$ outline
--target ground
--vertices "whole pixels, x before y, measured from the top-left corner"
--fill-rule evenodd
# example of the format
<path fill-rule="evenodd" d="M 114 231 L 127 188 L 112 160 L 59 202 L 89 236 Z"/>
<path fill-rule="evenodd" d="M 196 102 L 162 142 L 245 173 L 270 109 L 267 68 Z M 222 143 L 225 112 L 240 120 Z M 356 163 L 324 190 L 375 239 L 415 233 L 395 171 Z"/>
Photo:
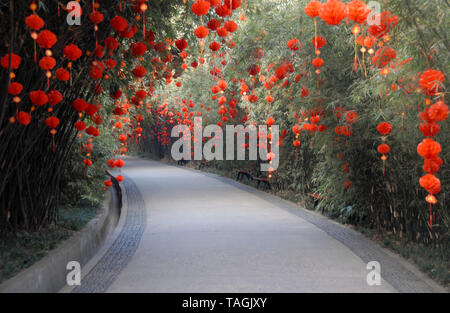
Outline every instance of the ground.
<path fill-rule="evenodd" d="M 311 213 L 277 197 L 218 176 L 150 161 L 128 158 L 122 173 L 127 177 L 123 183 L 125 216 L 121 222 L 114 241 L 95 259 L 95 264 L 89 264 L 84 270 L 85 274 L 81 286 L 75 288 L 75 292 L 307 292 L 419 292 L 436 291 L 437 286 L 400 260 L 360 234 L 321 216 Z M 381 264 L 382 285 L 368 286 L 366 278 L 369 272 L 366 267 L 369 261 L 377 261 Z"/>

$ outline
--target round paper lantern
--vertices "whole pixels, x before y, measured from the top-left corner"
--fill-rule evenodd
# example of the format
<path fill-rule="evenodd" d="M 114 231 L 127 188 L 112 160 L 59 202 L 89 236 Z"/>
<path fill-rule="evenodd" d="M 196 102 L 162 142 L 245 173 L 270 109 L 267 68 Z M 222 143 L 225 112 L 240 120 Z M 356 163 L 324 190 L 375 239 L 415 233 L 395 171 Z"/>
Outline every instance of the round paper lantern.
<path fill-rule="evenodd" d="M 31 115 L 29 113 L 22 111 L 20 111 L 16 113 L 16 119 L 18 122 L 19 123 L 23 125 L 26 125 L 30 124 L 31 120 Z"/>
<path fill-rule="evenodd" d="M 209 48 L 213 51 L 218 51 L 220 49 L 221 45 L 215 41 L 213 42 L 209 45 Z"/>
<path fill-rule="evenodd" d="M 82 112 L 87 108 L 88 104 L 87 102 L 80 98 L 78 98 L 72 102 L 72 105 L 75 110 L 75 111 Z"/>
<path fill-rule="evenodd" d="M 287 43 L 288 48 L 293 51 L 297 51 L 298 50 L 301 48 L 301 44 L 299 40 L 296 38 L 292 38 L 294 39 L 289 40 Z"/>
<path fill-rule="evenodd" d="M 448 118 L 449 113 L 449 109 L 447 105 L 442 101 L 439 101 L 429 107 L 428 110 L 428 114 L 429 118 L 436 122 L 441 121 L 442 121 Z"/>
<path fill-rule="evenodd" d="M 310 2 L 305 6 L 304 10 L 306 14 L 312 18 L 319 16 L 319 11 L 322 6 L 322 3 L 318 1 L 315 0 Z"/>
<path fill-rule="evenodd" d="M 52 129 L 56 129 L 60 122 L 58 118 L 53 116 L 52 116 L 50 117 L 49 117 L 44 121 L 47 126 Z"/>
<path fill-rule="evenodd" d="M 211 19 L 209 22 L 208 20 L 207 27 L 213 31 L 217 30 L 220 26 L 220 22 L 219 21 L 215 19 Z"/>
<path fill-rule="evenodd" d="M 41 90 L 37 90 L 29 93 L 29 97 L 32 103 L 36 106 L 42 106 L 48 102 L 48 96 Z"/>
<path fill-rule="evenodd" d="M 370 12 L 368 8 L 367 4 L 362 1 L 358 0 L 354 0 L 347 4 L 346 8 L 346 12 L 349 19 L 359 24 L 361 24 L 365 22 Z"/>
<path fill-rule="evenodd" d="M 433 95 L 439 91 L 442 87 L 445 78 L 444 74 L 440 71 L 438 70 L 430 69 L 424 72 L 423 72 L 419 79 L 419 84 L 422 88 L 425 94 L 429 95 Z"/>
<path fill-rule="evenodd" d="M 55 34 L 48 30 L 44 30 L 39 33 L 37 38 L 36 41 L 41 47 L 42 48 L 50 49 L 57 41 L 57 37 Z"/>
<path fill-rule="evenodd" d="M 56 76 L 57 79 L 64 82 L 64 81 L 68 81 L 70 78 L 70 74 L 66 69 L 62 68 L 58 68 L 55 72 Z"/>
<path fill-rule="evenodd" d="M 329 0 L 324 4 L 323 4 L 319 10 L 319 15 L 321 19 L 325 21 L 328 25 L 338 25 L 346 16 L 346 5 L 340 1 L 338 0 Z"/>
<path fill-rule="evenodd" d="M 209 29 L 206 27 L 202 25 L 198 27 L 194 30 L 194 35 L 199 38 L 202 39 L 207 37 L 209 33 Z"/>
<path fill-rule="evenodd" d="M 386 144 L 380 144 L 377 149 L 379 153 L 380 153 L 384 155 L 390 152 L 390 146 Z"/>
<path fill-rule="evenodd" d="M 224 27 L 217 29 L 217 31 L 216 31 L 218 36 L 221 37 L 226 37 L 228 34 L 228 32 L 226 28 Z"/>
<path fill-rule="evenodd" d="M 133 75 L 139 78 L 142 78 L 146 73 L 146 69 L 142 66 L 139 66 L 135 67 L 132 71 Z"/>
<path fill-rule="evenodd" d="M 432 123 L 425 122 L 427 123 L 420 123 L 419 125 L 419 129 L 425 137 L 433 137 L 440 131 L 440 127 L 437 123 L 431 122 Z"/>
<path fill-rule="evenodd" d="M 45 70 L 49 70 L 53 69 L 56 64 L 56 60 L 52 57 L 44 57 L 39 61 L 39 65 L 41 69 Z"/>
<path fill-rule="evenodd" d="M 61 93 L 57 90 L 52 90 L 47 93 L 48 99 L 48 101 L 49 105 L 53 107 L 54 106 L 59 103 L 63 100 L 63 97 Z"/>
<path fill-rule="evenodd" d="M 20 94 L 21 93 L 23 89 L 23 85 L 17 82 L 11 82 L 9 86 L 8 87 L 8 93 L 15 96 Z"/>
<path fill-rule="evenodd" d="M 82 131 L 86 128 L 86 124 L 82 121 L 78 121 L 74 123 L 74 127 L 79 131 L 81 132 Z"/>
<path fill-rule="evenodd" d="M 238 28 L 238 26 L 234 21 L 230 20 L 226 22 L 225 22 L 224 26 L 226 30 L 232 33 L 236 31 Z"/>
<path fill-rule="evenodd" d="M 20 65 L 21 61 L 21 57 L 19 55 L 12 53 L 11 64 L 11 69 L 17 69 Z M 8 69 L 9 67 L 9 54 L 7 54 L 1 58 L 0 63 L 0 64 L 3 68 Z"/>
<path fill-rule="evenodd" d="M 424 161 L 423 170 L 428 173 L 433 174 L 439 171 L 439 170 L 443 163 L 443 160 L 437 156 L 433 156 L 429 158 L 426 158 Z"/>
<path fill-rule="evenodd" d="M 110 24 L 113 29 L 118 32 L 120 32 L 126 30 L 128 27 L 128 23 L 125 19 L 120 16 L 115 16 L 115 17 L 111 19 Z"/>
<path fill-rule="evenodd" d="M 106 38 L 105 37 L 104 44 L 105 42 L 105 47 L 110 50 L 115 50 L 119 45 L 118 41 L 114 38 L 115 37 L 110 36 Z"/>
<path fill-rule="evenodd" d="M 316 66 L 314 67 L 319 68 L 323 66 L 324 62 L 324 60 L 319 57 L 317 58 L 315 58 L 312 62 L 313 66 Z"/>
<path fill-rule="evenodd" d="M 31 14 L 25 18 L 25 22 L 28 27 L 33 30 L 37 30 L 41 29 L 44 25 L 44 20 L 37 15 L 35 14 Z"/>
<path fill-rule="evenodd" d="M 417 146 L 417 150 L 418 154 L 425 158 L 430 158 L 437 155 L 441 152 L 442 149 L 440 144 L 432 139 L 428 138 L 426 138 Z"/>
<path fill-rule="evenodd" d="M 202 16 L 207 14 L 210 8 L 210 3 L 207 1 L 201 0 L 197 0 L 191 7 L 192 12 L 198 16 Z"/>
<path fill-rule="evenodd" d="M 98 24 L 102 22 L 104 20 L 104 16 L 101 12 L 97 11 L 92 11 L 94 12 L 90 13 L 89 18 L 94 24 Z"/>
<path fill-rule="evenodd" d="M 183 38 L 176 40 L 175 43 L 176 47 L 181 51 L 185 50 L 188 46 L 188 45 L 185 39 Z"/>
<path fill-rule="evenodd" d="M 423 188 L 430 194 L 433 195 L 438 194 L 441 190 L 441 183 L 439 179 L 434 175 L 430 174 L 426 174 L 425 176 L 421 177 L 419 181 L 420 185 Z"/>
<path fill-rule="evenodd" d="M 391 124 L 386 122 L 381 122 L 377 127 L 377 131 L 383 136 L 389 135 L 393 128 Z"/>
<path fill-rule="evenodd" d="M 79 49 L 77 45 L 73 44 L 68 44 L 70 45 L 66 45 L 63 50 L 63 53 L 68 60 L 74 61 L 81 57 L 82 53 L 81 49 Z"/>
<path fill-rule="evenodd" d="M 325 46 L 326 43 L 326 39 L 320 36 L 317 36 L 312 39 L 313 46 L 318 49 L 320 49 L 324 46 Z"/>
<path fill-rule="evenodd" d="M 147 46 L 143 43 L 139 42 L 140 43 L 132 43 L 130 46 L 130 48 L 132 52 L 132 56 L 134 57 L 138 57 L 144 55 L 147 50 Z"/>
<path fill-rule="evenodd" d="M 269 126 L 272 126 L 275 122 L 275 120 L 271 117 L 270 117 L 266 120 L 266 124 Z"/>

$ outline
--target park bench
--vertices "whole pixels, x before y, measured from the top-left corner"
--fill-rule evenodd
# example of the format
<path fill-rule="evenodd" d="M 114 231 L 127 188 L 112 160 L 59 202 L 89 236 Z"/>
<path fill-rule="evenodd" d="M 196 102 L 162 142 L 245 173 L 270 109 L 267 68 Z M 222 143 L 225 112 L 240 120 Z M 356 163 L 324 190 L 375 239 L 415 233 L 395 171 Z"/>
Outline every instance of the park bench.
<path fill-rule="evenodd" d="M 237 181 L 241 181 L 244 177 L 248 179 L 246 180 L 252 180 L 253 178 L 251 174 L 248 171 L 240 170 L 237 173 L 236 179 Z"/>
<path fill-rule="evenodd" d="M 253 177 L 253 180 L 257 182 L 257 187 L 258 189 L 261 185 L 265 187 L 265 189 L 270 189 L 271 191 L 271 185 L 268 179 L 267 178 L 259 177 Z"/>
<path fill-rule="evenodd" d="M 180 159 L 182 160 L 178 160 L 177 165 L 179 165 L 183 166 L 187 164 L 188 162 L 189 164 L 189 160 L 188 160 Z"/>
<path fill-rule="evenodd" d="M 201 168 L 208 167 L 209 165 L 209 161 L 204 161 L 200 162 L 200 163 L 198 167 L 198 169 L 203 169 Z"/>

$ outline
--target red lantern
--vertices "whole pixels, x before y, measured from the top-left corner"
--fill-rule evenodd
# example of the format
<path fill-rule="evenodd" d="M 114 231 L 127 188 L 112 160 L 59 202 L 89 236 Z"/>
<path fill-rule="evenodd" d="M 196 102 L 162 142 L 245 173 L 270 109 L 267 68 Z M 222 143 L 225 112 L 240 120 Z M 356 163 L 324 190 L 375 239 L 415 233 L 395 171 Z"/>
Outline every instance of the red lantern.
<path fill-rule="evenodd" d="M 315 0 L 310 2 L 305 6 L 304 10 L 306 14 L 312 18 L 319 16 L 319 11 L 322 6 L 322 3 L 318 1 Z"/>
<path fill-rule="evenodd" d="M 61 93 L 57 90 L 52 90 L 47 93 L 48 98 L 48 101 L 49 105 L 53 107 L 54 106 L 62 101 L 63 97 Z"/>
<path fill-rule="evenodd" d="M 207 14 L 210 8 L 210 3 L 207 1 L 201 0 L 197 0 L 191 7 L 192 12 L 198 16 L 202 16 Z"/>
<path fill-rule="evenodd" d="M 441 152 L 442 149 L 440 144 L 432 139 L 428 138 L 426 138 L 417 146 L 417 150 L 418 154 L 425 158 L 430 158 L 437 155 Z"/>
<path fill-rule="evenodd" d="M 19 123 L 23 125 L 27 125 L 30 124 L 31 120 L 31 115 L 29 113 L 22 111 L 20 111 L 16 113 L 16 119 Z"/>
<path fill-rule="evenodd" d="M 359 24 L 361 24 L 365 22 L 370 12 L 368 8 L 367 4 L 362 1 L 358 0 L 353 0 L 352 2 L 348 3 L 346 8 L 347 16 L 349 19 Z"/>
<path fill-rule="evenodd" d="M 55 72 L 56 76 L 57 79 L 64 82 L 64 81 L 68 81 L 70 78 L 70 74 L 66 69 L 62 68 L 58 68 Z"/>
<path fill-rule="evenodd" d="M 346 14 L 346 5 L 338 0 L 329 0 L 324 4 L 323 4 L 319 10 L 319 14 L 320 18 L 324 20 L 327 24 L 332 25 L 338 25 L 345 18 Z"/>
<path fill-rule="evenodd" d="M 23 85 L 17 82 L 11 82 L 9 86 L 8 87 L 8 93 L 14 96 L 18 95 L 22 92 L 23 88 Z"/>
<path fill-rule="evenodd" d="M 299 40 L 296 38 L 292 38 L 294 39 L 289 40 L 287 43 L 288 48 L 293 51 L 297 51 L 298 50 L 301 48 L 301 44 Z"/>
<path fill-rule="evenodd" d="M 39 90 L 35 91 L 30 92 L 29 96 L 32 103 L 37 106 L 42 106 L 48 102 L 48 97 L 43 91 Z"/>
<path fill-rule="evenodd" d="M 209 33 L 209 29 L 206 27 L 202 25 L 198 27 L 194 30 L 194 35 L 199 38 L 202 39 L 207 37 Z"/>
<path fill-rule="evenodd" d="M 21 62 L 21 58 L 19 55 L 12 53 L 11 64 L 11 69 L 13 69 L 13 70 L 18 68 Z M 9 67 L 9 54 L 7 54 L 1 58 L 0 63 L 0 64 L 3 68 L 8 69 Z"/>
<path fill-rule="evenodd" d="M 115 16 L 115 17 L 111 19 L 110 24 L 113 29 L 118 32 L 120 32 L 126 30 L 128 27 L 128 22 L 123 18 L 119 16 Z"/>
<path fill-rule="evenodd" d="M 41 29 L 44 25 L 44 20 L 37 15 L 35 14 L 31 14 L 25 18 L 25 22 L 28 27 L 33 30 L 37 30 Z"/>
<path fill-rule="evenodd" d="M 391 124 L 386 122 L 381 122 L 377 127 L 378 132 L 382 135 L 385 136 L 389 135 L 393 128 Z"/>
<path fill-rule="evenodd" d="M 41 47 L 42 48 L 50 49 L 57 41 L 57 37 L 55 34 L 48 30 L 44 30 L 39 33 L 37 38 L 36 41 Z"/>
<path fill-rule="evenodd" d="M 81 49 L 79 49 L 77 45 L 73 44 L 68 44 L 70 45 L 65 46 L 63 50 L 63 52 L 65 56 L 68 60 L 74 61 L 81 57 L 82 56 L 82 52 Z"/>

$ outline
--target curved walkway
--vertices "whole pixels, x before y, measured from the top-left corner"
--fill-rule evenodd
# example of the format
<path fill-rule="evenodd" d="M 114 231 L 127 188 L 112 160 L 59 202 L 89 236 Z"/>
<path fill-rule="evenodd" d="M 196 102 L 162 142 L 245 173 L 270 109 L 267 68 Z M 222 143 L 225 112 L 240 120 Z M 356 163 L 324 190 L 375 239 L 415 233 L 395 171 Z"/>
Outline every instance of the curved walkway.
<path fill-rule="evenodd" d="M 126 175 L 124 183 L 126 217 L 119 234 L 111 246 L 84 278 L 75 292 L 316 292 L 426 292 L 435 291 L 436 286 L 424 280 L 421 274 L 407 269 L 408 265 L 358 233 L 318 215 L 302 209 L 289 202 L 225 178 L 151 161 L 128 158 L 123 171 Z M 382 285 L 368 286 L 366 279 L 369 272 L 366 268 L 368 261 L 377 261 L 381 264 Z"/>

